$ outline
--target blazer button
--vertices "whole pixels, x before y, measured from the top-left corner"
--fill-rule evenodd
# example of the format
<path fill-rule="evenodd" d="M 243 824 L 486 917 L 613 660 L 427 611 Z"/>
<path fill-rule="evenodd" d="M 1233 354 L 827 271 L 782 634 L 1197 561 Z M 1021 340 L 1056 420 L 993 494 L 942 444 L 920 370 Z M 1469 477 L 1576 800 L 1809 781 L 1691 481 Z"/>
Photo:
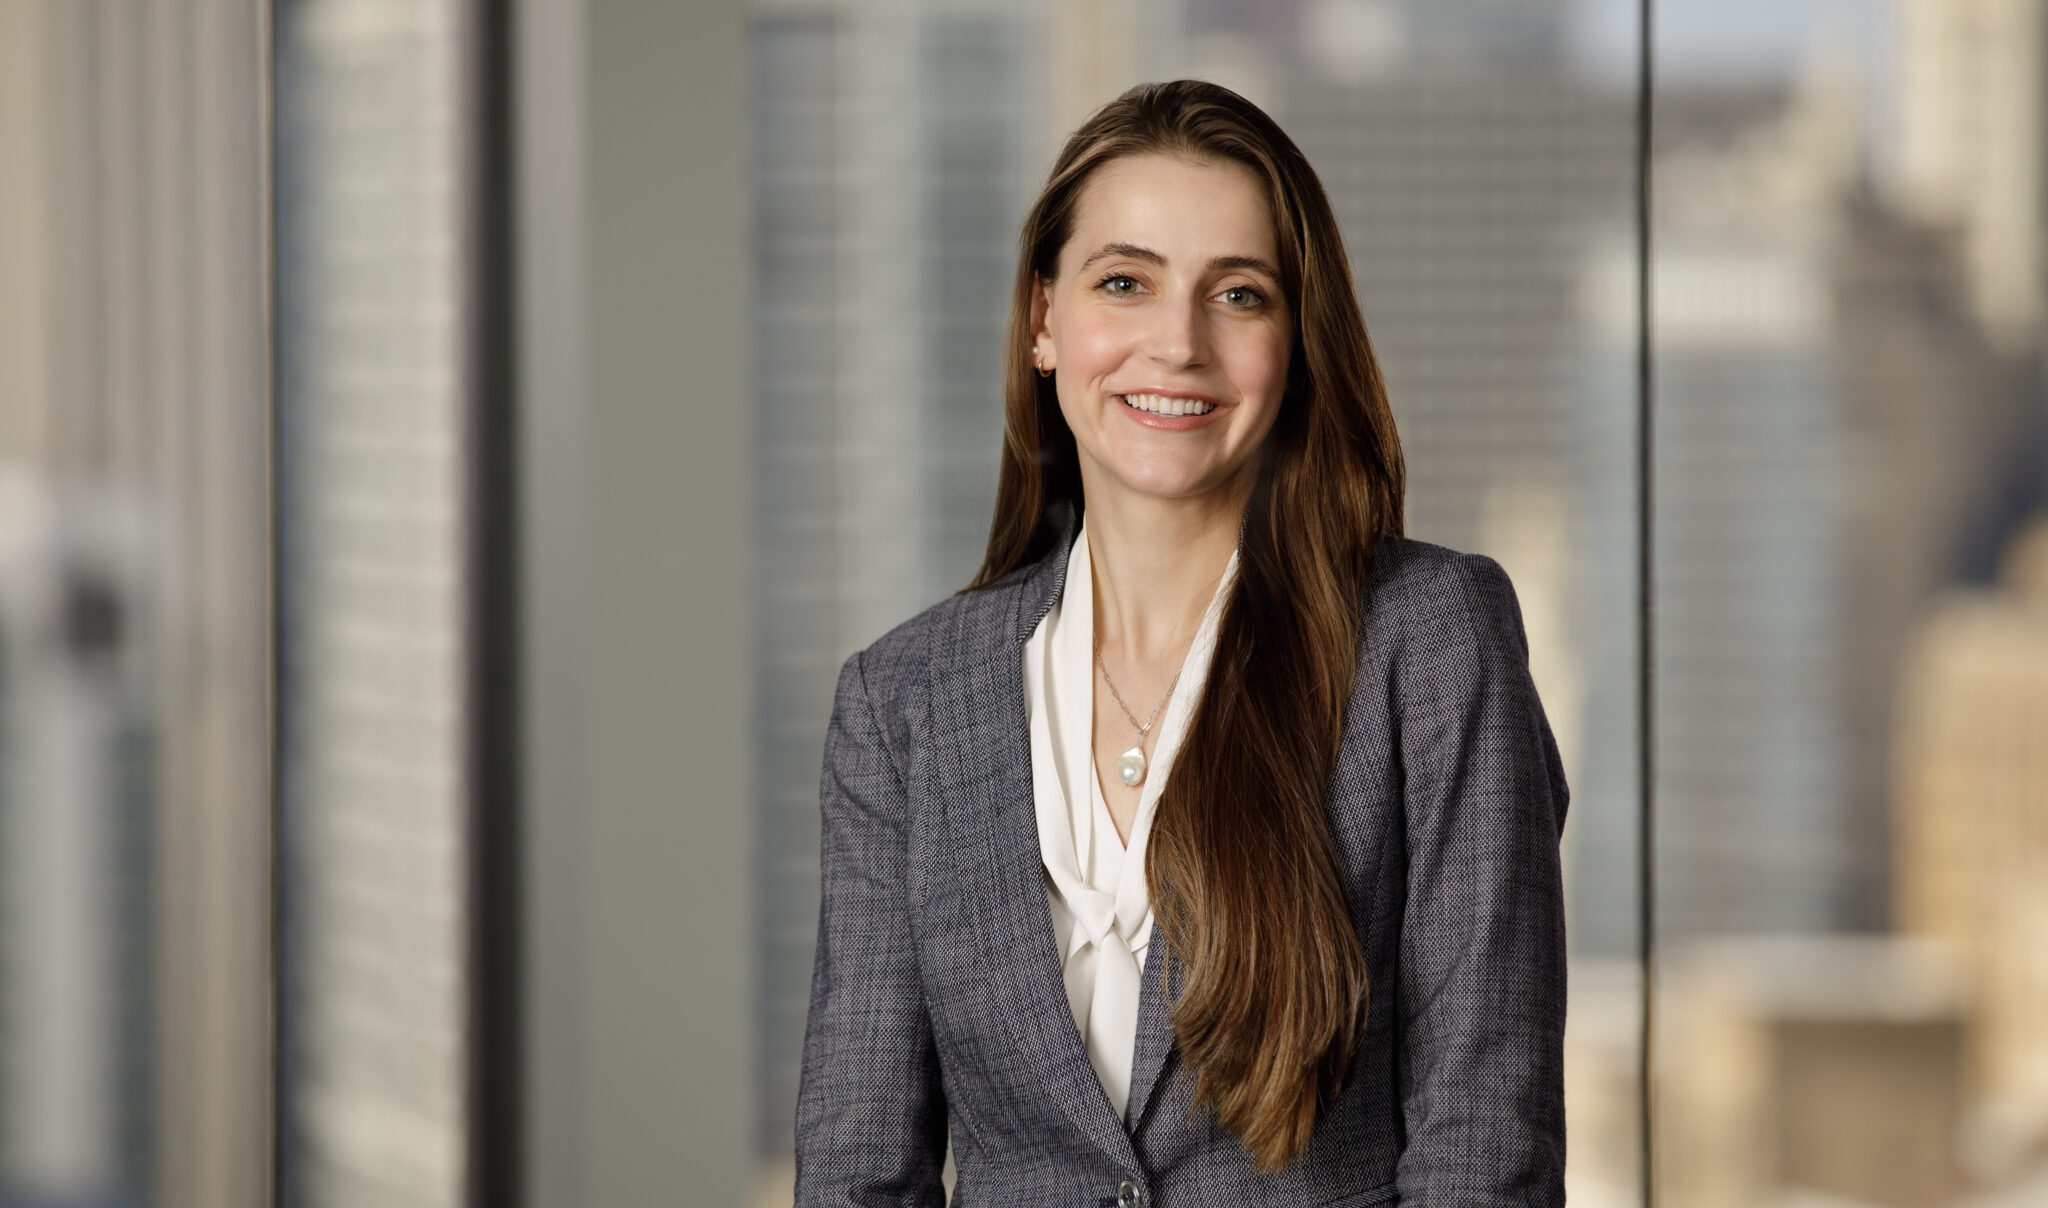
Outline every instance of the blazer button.
<path fill-rule="evenodd" d="M 1136 1208 L 1141 1199 L 1141 1194 L 1137 1186 L 1131 1180 L 1123 1180 L 1117 1187 L 1117 1203 L 1120 1208 Z"/>

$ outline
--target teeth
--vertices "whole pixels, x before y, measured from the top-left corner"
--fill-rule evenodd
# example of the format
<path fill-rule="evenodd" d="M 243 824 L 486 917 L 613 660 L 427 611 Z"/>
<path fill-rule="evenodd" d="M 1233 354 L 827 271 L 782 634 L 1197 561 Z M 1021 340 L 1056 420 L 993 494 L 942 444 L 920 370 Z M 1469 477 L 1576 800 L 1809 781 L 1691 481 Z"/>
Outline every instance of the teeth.
<path fill-rule="evenodd" d="M 1214 409 L 1214 404 L 1200 400 L 1173 398 L 1148 394 L 1131 394 L 1120 396 L 1126 404 L 1143 411 L 1166 416 L 1199 415 L 1205 414 Z"/>

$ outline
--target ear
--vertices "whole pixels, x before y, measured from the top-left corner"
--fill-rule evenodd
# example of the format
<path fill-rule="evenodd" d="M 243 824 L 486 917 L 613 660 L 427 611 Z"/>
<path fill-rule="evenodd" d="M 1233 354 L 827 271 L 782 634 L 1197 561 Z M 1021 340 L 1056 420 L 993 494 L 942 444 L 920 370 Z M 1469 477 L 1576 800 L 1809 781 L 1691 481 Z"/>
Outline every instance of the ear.
<path fill-rule="evenodd" d="M 1030 327 L 1031 342 L 1034 349 L 1043 348 L 1045 352 L 1044 364 L 1047 369 L 1055 367 L 1056 354 L 1053 345 L 1048 323 L 1051 306 L 1050 283 L 1041 277 L 1034 277 L 1032 292 Z"/>

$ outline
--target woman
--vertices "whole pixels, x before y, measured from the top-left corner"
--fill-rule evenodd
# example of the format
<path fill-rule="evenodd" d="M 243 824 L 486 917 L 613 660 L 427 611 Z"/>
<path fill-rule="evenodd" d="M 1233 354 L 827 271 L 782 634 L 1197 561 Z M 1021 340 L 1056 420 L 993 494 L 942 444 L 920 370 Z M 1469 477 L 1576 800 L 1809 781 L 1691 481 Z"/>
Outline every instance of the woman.
<path fill-rule="evenodd" d="M 856 652 L 840 670 L 821 783 L 823 898 L 797 1114 L 798 1205 L 939 1204 L 949 1137 L 959 1205 L 1547 1205 L 1563 1203 L 1564 924 L 1558 847 L 1568 798 L 1558 751 L 1530 676 L 1518 599 L 1498 562 L 1402 536 L 1403 459 L 1331 210 L 1310 165 L 1265 113 L 1227 88 L 1181 80 L 1131 88 L 1075 132 L 1026 220 L 1010 328 L 1005 445 L 987 559 L 973 583 Z"/>

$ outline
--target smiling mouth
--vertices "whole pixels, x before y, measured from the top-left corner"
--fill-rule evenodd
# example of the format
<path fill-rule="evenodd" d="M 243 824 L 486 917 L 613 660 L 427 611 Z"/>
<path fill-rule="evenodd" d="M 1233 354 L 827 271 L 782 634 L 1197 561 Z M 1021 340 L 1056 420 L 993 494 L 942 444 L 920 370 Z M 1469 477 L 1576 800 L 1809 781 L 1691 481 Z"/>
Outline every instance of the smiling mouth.
<path fill-rule="evenodd" d="M 1132 409 L 1151 414 L 1169 417 L 1204 415 L 1216 409 L 1217 404 L 1206 400 L 1177 398 L 1147 394 L 1129 394 L 1114 396 L 1124 405 Z"/>

